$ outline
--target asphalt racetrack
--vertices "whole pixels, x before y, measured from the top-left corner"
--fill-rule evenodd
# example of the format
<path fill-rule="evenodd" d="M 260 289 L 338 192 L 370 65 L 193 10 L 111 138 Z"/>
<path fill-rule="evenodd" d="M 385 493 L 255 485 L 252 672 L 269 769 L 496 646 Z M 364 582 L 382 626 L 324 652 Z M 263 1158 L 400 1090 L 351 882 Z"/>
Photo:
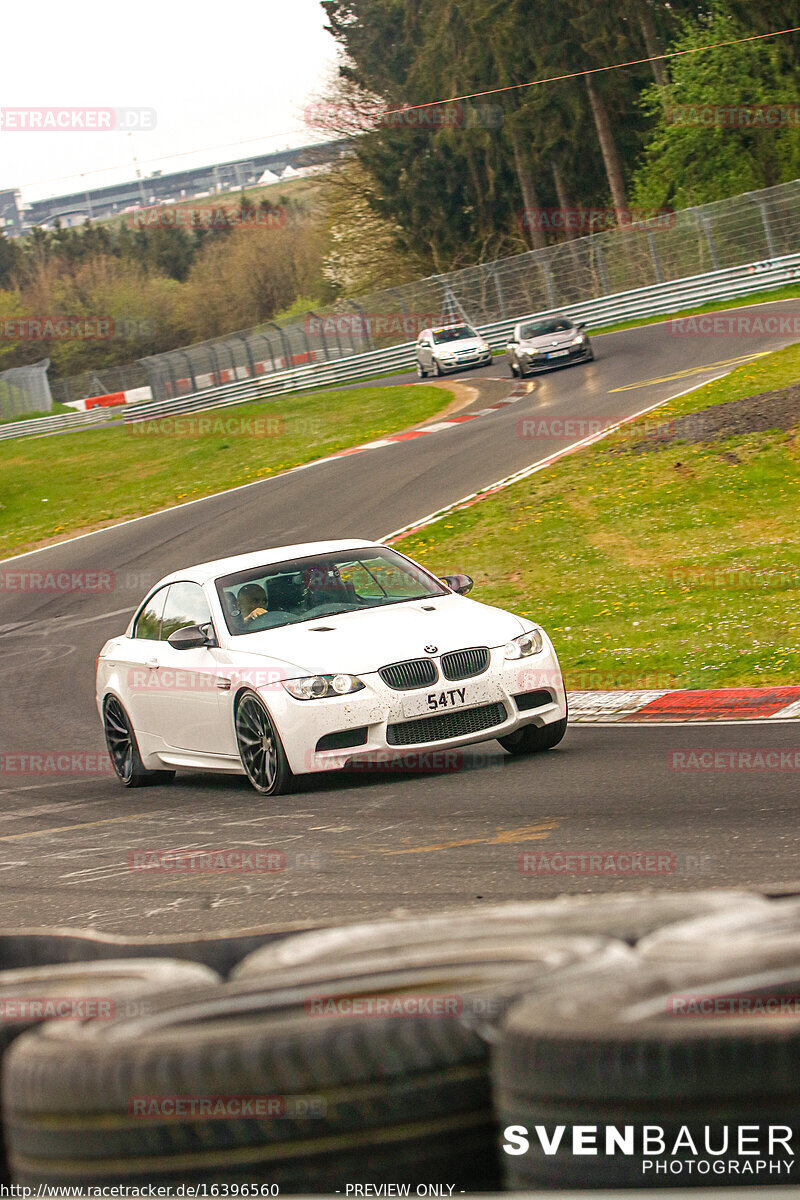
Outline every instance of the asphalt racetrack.
<path fill-rule="evenodd" d="M 572 727 L 559 750 L 531 760 L 512 760 L 493 742 L 464 752 L 461 769 L 433 774 L 359 773 L 311 778 L 299 795 L 264 802 L 243 779 L 182 774 L 171 787 L 126 792 L 107 773 L 79 776 L 0 774 L 0 924 L 5 927 L 86 926 L 127 934 L 208 932 L 257 925 L 317 924 L 467 903 L 648 886 L 683 889 L 725 885 L 791 885 L 800 878 L 800 851 L 796 836 L 797 780 L 794 772 L 683 772 L 670 769 L 668 754 L 678 748 L 795 748 L 798 725 L 773 721 L 741 724 Z M 741 360 L 785 345 L 778 337 L 672 337 L 665 323 L 596 338 L 596 362 L 537 376 L 535 391 L 507 408 L 435 434 L 321 464 L 18 558 L 15 567 L 43 570 L 100 570 L 114 572 L 117 590 L 107 595 L 0 594 L 0 750 L 5 754 L 103 754 L 103 736 L 93 701 L 95 656 L 105 640 L 121 630 L 149 584 L 183 565 L 274 545 L 336 537 L 379 538 L 559 450 L 602 424 L 628 417 L 729 370 Z M 267 872 L 141 872 L 130 867 L 135 851 L 233 847 L 275 850 L 281 869 Z M 561 854 L 648 852 L 660 865 L 651 876 L 564 874 Z M 458 382 L 478 381 L 477 410 L 510 394 L 513 386 L 503 359 L 480 371 L 457 375 Z M 573 421 L 571 437 L 524 437 L 523 421 Z M 776 304 L 758 306 L 761 313 L 786 311 Z"/>

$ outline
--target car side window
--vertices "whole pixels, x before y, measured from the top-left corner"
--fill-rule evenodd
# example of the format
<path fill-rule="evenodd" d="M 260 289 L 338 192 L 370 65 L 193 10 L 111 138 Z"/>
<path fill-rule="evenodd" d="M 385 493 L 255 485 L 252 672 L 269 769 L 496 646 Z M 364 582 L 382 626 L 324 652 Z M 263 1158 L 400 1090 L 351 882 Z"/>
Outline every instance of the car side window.
<path fill-rule="evenodd" d="M 136 621 L 133 636 L 136 639 L 151 640 L 156 641 L 160 639 L 162 616 L 168 588 L 164 587 L 154 594 L 141 611 Z"/>
<path fill-rule="evenodd" d="M 198 583 L 182 582 L 170 585 L 162 617 L 160 640 L 166 640 L 177 630 L 195 625 L 202 625 L 212 621 L 210 609 L 202 588 Z"/>

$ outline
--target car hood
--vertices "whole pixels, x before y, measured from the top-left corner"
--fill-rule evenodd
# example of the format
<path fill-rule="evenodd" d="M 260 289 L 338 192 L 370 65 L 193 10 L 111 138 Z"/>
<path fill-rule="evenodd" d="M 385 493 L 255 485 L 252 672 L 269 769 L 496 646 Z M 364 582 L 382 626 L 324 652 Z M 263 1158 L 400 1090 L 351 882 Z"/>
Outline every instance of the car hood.
<path fill-rule="evenodd" d="M 232 638 L 231 650 L 250 656 L 268 657 L 296 669 L 299 674 L 329 674 L 336 673 L 369 674 L 388 664 L 478 646 L 496 647 L 504 644 L 530 627 L 511 614 L 458 595 L 449 596 L 344 614 L 325 616 L 295 625 Z M 427 646 L 435 646 L 437 651 L 426 651 Z"/>
<path fill-rule="evenodd" d="M 546 349 L 544 348 L 562 347 L 571 343 L 578 335 L 580 331 L 576 328 L 572 328 L 571 330 L 564 332 L 539 336 L 522 340 L 519 344 L 527 348 Z"/>
<path fill-rule="evenodd" d="M 444 343 L 437 343 L 434 347 L 434 351 L 441 353 L 453 352 L 470 351 L 479 349 L 486 339 L 479 337 L 465 339 Z"/>

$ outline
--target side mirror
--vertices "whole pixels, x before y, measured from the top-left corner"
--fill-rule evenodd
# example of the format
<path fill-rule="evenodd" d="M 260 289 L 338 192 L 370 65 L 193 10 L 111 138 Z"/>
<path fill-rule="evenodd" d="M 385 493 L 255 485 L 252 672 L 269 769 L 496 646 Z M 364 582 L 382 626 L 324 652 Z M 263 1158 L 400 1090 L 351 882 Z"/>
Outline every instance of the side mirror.
<path fill-rule="evenodd" d="M 187 626 L 174 632 L 167 639 L 169 644 L 176 650 L 186 650 L 205 647 L 212 647 L 217 645 L 213 632 L 213 628 L 210 624 Z"/>
<path fill-rule="evenodd" d="M 456 574 L 443 577 L 443 582 L 455 592 L 462 595 L 468 594 L 472 589 L 474 585 L 473 579 L 467 575 L 463 574 Z"/>
<path fill-rule="evenodd" d="M 577 325 L 578 330 L 584 330 L 586 327 L 586 322 L 582 322 Z"/>

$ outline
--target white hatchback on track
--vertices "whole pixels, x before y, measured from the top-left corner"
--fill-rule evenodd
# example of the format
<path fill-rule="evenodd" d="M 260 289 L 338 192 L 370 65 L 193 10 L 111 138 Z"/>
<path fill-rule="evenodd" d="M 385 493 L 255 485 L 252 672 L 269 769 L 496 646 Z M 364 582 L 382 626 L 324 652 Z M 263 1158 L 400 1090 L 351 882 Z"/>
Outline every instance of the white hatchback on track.
<path fill-rule="evenodd" d="M 192 567 L 164 578 L 146 596 L 123 635 L 105 643 L 97 662 L 97 701 L 114 770 L 125 787 L 169 781 L 180 768 L 246 774 L 256 791 L 272 796 L 292 790 L 299 775 L 449 748 L 495 739 L 511 754 L 530 753 L 555 747 L 567 729 L 567 701 L 557 656 L 546 633 L 537 624 L 467 598 L 473 581 L 460 574 L 442 580 L 389 546 L 355 541 L 333 541 L 282 547 Z"/>
<path fill-rule="evenodd" d="M 431 373 L 438 377 L 471 367 L 485 366 L 492 361 L 492 352 L 489 344 L 472 326 L 462 323 L 437 328 L 423 330 L 419 336 L 416 349 L 417 375 L 424 379 Z"/>

